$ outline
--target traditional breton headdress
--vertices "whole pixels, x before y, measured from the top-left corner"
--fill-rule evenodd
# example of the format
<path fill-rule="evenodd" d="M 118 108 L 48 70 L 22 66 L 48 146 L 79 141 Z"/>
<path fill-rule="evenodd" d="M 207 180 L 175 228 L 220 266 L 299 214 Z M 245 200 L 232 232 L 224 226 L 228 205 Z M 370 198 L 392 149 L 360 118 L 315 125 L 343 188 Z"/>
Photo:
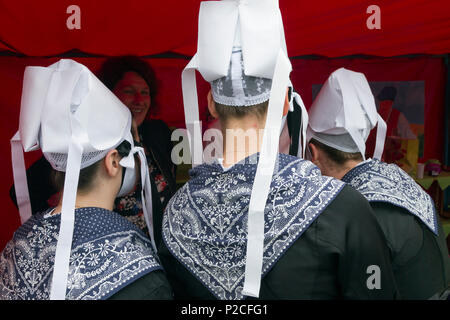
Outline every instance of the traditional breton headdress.
<path fill-rule="evenodd" d="M 128 155 L 123 157 L 120 162 L 125 171 L 119 195 L 127 194 L 134 187 L 136 176 L 134 154 L 138 153 L 142 164 L 146 163 L 144 149 L 134 146 L 130 129 L 132 121 L 131 114 L 126 106 L 110 91 L 84 66 L 72 60 L 64 59 L 48 67 L 40 67 L 30 66 L 25 69 L 20 115 L 19 130 L 11 140 L 13 172 L 20 214 L 22 224 L 32 215 L 26 177 L 23 153 L 41 148 L 44 155 L 55 170 L 66 172 L 65 177 L 59 235 L 56 251 L 50 299 L 65 299 L 74 224 L 75 203 L 80 170 L 89 166 L 103 158 L 108 152 L 123 143 L 128 146 Z M 142 165 L 141 169 L 143 210 L 155 251 L 156 249 L 153 239 L 151 189 L 147 165 Z"/>
<path fill-rule="evenodd" d="M 377 129 L 376 144 L 373 158 L 380 159 L 383 152 L 386 133 L 386 124 L 377 111 L 374 98 L 369 85 L 365 76 L 361 73 L 351 71 L 344 68 L 340 68 L 332 73 L 324 84 L 309 110 L 309 120 L 307 134 L 307 141 L 313 138 L 324 144 L 341 151 L 353 153 L 360 152 L 364 160 L 365 158 L 365 143 L 371 130 L 377 125 Z"/>
<path fill-rule="evenodd" d="M 279 135 L 286 90 L 290 85 L 289 74 L 292 68 L 287 53 L 281 14 L 276 0 L 226 0 L 201 2 L 199 15 L 198 42 L 197 52 L 182 73 L 182 82 L 186 124 L 194 166 L 203 163 L 202 146 L 195 75 L 195 70 L 199 71 L 205 80 L 211 83 L 213 98 L 217 102 L 238 107 L 244 107 L 269 100 L 263 143 L 250 200 L 248 219 L 248 232 L 247 253 L 243 294 L 257 297 L 259 293 L 262 269 L 264 230 L 264 212 L 267 198 L 278 152 Z"/>

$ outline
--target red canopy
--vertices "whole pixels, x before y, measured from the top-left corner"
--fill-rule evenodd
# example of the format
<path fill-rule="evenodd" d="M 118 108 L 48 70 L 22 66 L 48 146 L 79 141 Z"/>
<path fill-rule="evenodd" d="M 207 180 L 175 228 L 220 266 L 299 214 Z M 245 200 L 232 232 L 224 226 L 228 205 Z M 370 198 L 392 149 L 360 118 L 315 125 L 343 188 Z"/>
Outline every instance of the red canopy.
<path fill-rule="evenodd" d="M 0 0 L 0 50 L 6 50 L 30 56 L 43 56 L 56 55 L 75 49 L 86 53 L 112 56 L 125 54 L 150 55 L 168 52 L 174 52 L 190 56 L 195 53 L 198 15 L 200 0 L 167 1 L 129 0 L 125 1 L 87 0 L 68 1 L 62 0 L 20 1 Z M 379 0 L 375 2 L 380 7 L 381 29 L 369 30 L 365 22 L 371 15 L 366 8 L 375 3 L 371 0 L 319 0 L 315 1 L 279 0 L 283 17 L 289 56 L 309 55 L 314 54 L 332 57 L 356 54 L 364 54 L 382 56 L 391 56 L 415 53 L 438 54 L 450 52 L 450 0 L 437 1 L 411 0 L 405 1 Z M 80 29 L 70 30 L 66 24 L 72 13 L 67 13 L 67 8 L 74 4 L 80 8 Z"/>

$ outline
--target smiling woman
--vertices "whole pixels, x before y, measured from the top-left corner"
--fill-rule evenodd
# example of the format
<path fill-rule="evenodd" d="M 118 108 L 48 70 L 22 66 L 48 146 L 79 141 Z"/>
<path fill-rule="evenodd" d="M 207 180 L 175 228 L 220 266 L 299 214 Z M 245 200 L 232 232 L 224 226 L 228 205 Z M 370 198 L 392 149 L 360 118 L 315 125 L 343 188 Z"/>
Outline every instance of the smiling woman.
<path fill-rule="evenodd" d="M 99 70 L 99 79 L 131 110 L 133 121 L 133 137 L 135 141 L 143 145 L 146 152 L 151 180 L 154 185 L 153 200 L 155 231 L 155 237 L 159 242 L 162 213 L 169 200 L 176 190 L 175 177 L 175 166 L 171 160 L 171 153 L 173 146 L 170 138 L 172 133 L 162 120 L 147 120 L 147 118 L 158 89 L 155 73 L 149 64 L 136 56 L 121 56 L 107 59 Z M 120 214 L 126 217 L 146 231 L 146 226 L 142 210 L 142 204 L 140 198 L 140 189 L 133 193 L 116 199 L 115 208 Z"/>

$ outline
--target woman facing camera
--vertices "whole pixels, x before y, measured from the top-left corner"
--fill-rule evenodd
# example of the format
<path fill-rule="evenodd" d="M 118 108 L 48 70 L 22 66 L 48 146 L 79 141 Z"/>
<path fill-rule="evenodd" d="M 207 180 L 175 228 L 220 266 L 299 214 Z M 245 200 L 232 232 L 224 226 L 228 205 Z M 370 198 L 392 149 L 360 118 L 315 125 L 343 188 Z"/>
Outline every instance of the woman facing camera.
<path fill-rule="evenodd" d="M 171 197 L 176 191 L 175 173 L 176 167 L 171 160 L 172 143 L 171 138 L 171 132 L 166 124 L 161 120 L 147 120 L 148 116 L 157 93 L 157 83 L 154 72 L 150 66 L 143 60 L 135 56 L 112 57 L 105 61 L 98 74 L 100 79 L 129 109 L 133 118 L 133 137 L 136 144 L 142 145 L 145 150 L 151 179 L 154 183 L 156 188 L 153 201 L 155 216 L 155 237 L 159 242 L 162 214 Z M 118 212 L 145 230 L 145 222 L 143 218 L 139 192 L 135 192 L 115 200 L 115 207 Z"/>

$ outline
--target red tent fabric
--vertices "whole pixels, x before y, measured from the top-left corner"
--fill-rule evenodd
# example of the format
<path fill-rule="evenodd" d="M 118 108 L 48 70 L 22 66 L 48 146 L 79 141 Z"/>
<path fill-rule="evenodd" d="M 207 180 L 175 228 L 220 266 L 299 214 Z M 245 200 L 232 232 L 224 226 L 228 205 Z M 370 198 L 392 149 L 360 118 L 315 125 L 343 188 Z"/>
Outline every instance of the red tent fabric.
<path fill-rule="evenodd" d="M 61 0 L 21 1 L 0 0 L 0 50 L 7 48 L 11 51 L 30 56 L 46 56 L 59 54 L 75 49 L 86 53 L 104 55 L 120 55 L 124 54 L 151 55 L 166 52 L 174 52 L 186 55 L 194 55 L 196 48 L 197 22 L 200 0 L 166 1 L 155 1 L 129 0 L 125 1 L 89 0 L 66 1 Z M 433 1 L 415 0 L 402 1 L 384 0 L 375 1 L 380 9 L 381 29 L 368 30 L 366 23 L 371 14 L 367 14 L 367 8 L 375 2 L 366 0 L 323 0 L 313 1 L 279 0 L 284 22 L 289 56 L 295 56 L 315 54 L 330 57 L 336 57 L 353 54 L 364 54 L 382 56 L 390 56 L 416 53 L 437 54 L 450 52 L 450 0 Z M 67 7 L 76 4 L 80 10 L 80 29 L 68 29 L 67 22 L 73 14 Z"/>

